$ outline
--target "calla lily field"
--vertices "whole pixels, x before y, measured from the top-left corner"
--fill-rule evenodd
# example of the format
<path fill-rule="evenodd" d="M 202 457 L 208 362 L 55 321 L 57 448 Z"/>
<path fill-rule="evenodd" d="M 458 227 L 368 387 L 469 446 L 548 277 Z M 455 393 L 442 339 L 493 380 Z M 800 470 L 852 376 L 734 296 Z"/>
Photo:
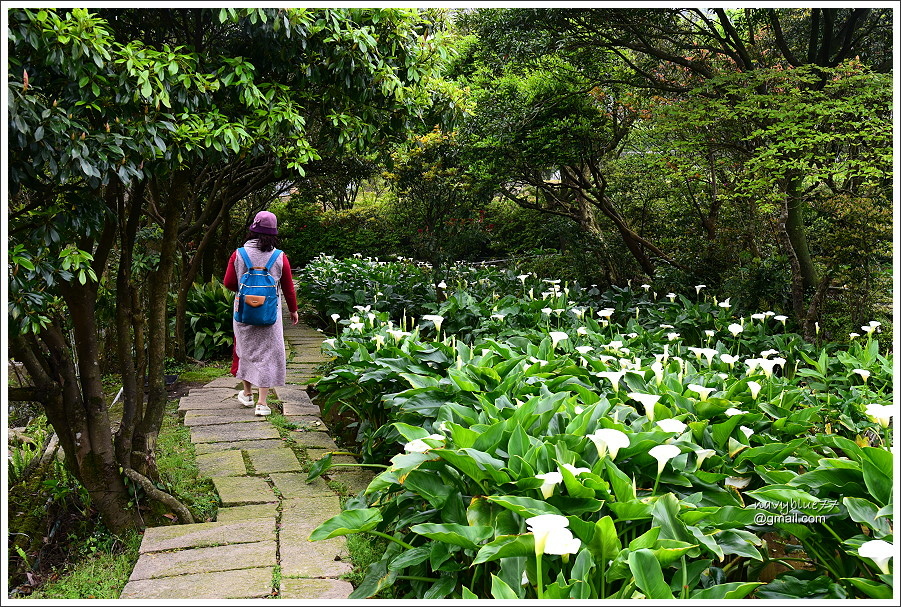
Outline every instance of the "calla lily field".
<path fill-rule="evenodd" d="M 686 599 L 889 598 L 893 589 L 893 447 L 892 358 L 880 353 L 878 323 L 848 345 L 807 343 L 789 330 L 790 320 L 769 310 L 740 313 L 736 303 L 719 301 L 701 285 L 691 294 L 657 294 L 650 288 L 599 290 L 497 269 L 454 266 L 445 278 L 447 300 L 436 300 L 428 267 L 358 258 L 341 260 L 320 256 L 301 273 L 301 291 L 336 333 L 323 347 L 334 360 L 316 387 L 322 408 L 353 414 L 358 420 L 359 456 L 379 472 L 369 486 L 311 534 L 313 540 L 371 532 L 389 541 L 383 558 L 372 565 L 352 597 L 371 597 L 388 588 L 398 598 Z M 311 479 L 328 471 L 333 464 L 327 456 L 310 469 Z"/>

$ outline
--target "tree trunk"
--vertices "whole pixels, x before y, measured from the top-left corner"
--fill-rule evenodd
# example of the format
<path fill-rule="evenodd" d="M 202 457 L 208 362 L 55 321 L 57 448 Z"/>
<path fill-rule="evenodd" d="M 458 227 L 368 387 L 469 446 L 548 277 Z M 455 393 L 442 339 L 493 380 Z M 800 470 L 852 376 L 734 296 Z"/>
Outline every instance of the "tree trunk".
<path fill-rule="evenodd" d="M 130 497 L 120 474 L 114 451 L 111 431 L 100 380 L 94 304 L 95 293 L 90 288 L 76 283 L 62 289 L 76 333 L 76 351 L 78 364 L 72 359 L 70 346 L 58 324 L 51 324 L 42 331 L 39 339 L 33 336 L 17 336 L 10 343 L 14 356 L 24 364 L 37 389 L 43 396 L 42 405 L 64 451 L 66 466 L 87 490 L 105 525 L 116 534 L 138 527 L 139 521 L 136 511 L 127 507 Z"/>
<path fill-rule="evenodd" d="M 594 207 L 589 199 L 580 192 L 577 196 L 579 206 L 578 213 L 578 221 L 580 228 L 590 241 L 598 241 L 606 250 L 606 240 L 600 228 L 597 223 L 594 211 Z M 612 284 L 619 281 L 619 272 L 614 263 L 607 257 L 601 255 L 601 251 L 594 249 L 595 257 L 599 265 L 603 266 L 603 273 L 608 284 Z"/>
<path fill-rule="evenodd" d="M 158 205 L 163 205 L 164 222 L 159 264 L 150 281 L 148 312 L 148 396 L 143 418 L 137 425 L 133 438 L 133 454 L 131 468 L 140 474 L 154 480 L 158 478 L 154 453 L 159 430 L 162 424 L 167 398 L 164 376 L 167 337 L 168 333 L 167 308 L 168 294 L 176 259 L 179 218 L 183 208 L 185 187 L 189 176 L 185 171 L 175 175 L 165 196 L 161 197 L 158 187 L 152 182 L 152 194 Z"/>
<path fill-rule="evenodd" d="M 814 289 L 819 285 L 819 279 L 810 252 L 807 240 L 803 216 L 802 177 L 798 175 L 793 175 L 787 180 L 786 195 L 785 229 L 788 240 L 797 259 L 800 276 L 805 290 Z"/>
<path fill-rule="evenodd" d="M 135 237 L 142 207 L 144 182 L 140 183 L 129 195 L 127 205 L 125 197 L 120 197 L 116 206 L 120 220 L 120 240 L 119 244 L 120 258 L 116 286 L 116 321 L 119 338 L 117 345 L 123 392 L 123 414 L 116 436 L 116 454 L 118 462 L 131 463 L 132 438 L 136 424 L 143 414 L 143 370 L 138 365 L 134 354 L 137 343 L 131 337 L 135 326 L 133 304 L 136 300 L 132 274 L 132 265 Z M 125 213 L 126 205 L 129 211 Z"/>
<path fill-rule="evenodd" d="M 182 277 L 180 281 L 177 295 L 175 313 L 175 350 L 177 354 L 176 358 L 183 362 L 186 358 L 185 328 L 187 299 L 196 277 L 198 276 L 205 253 L 213 242 L 216 231 L 229 207 L 220 199 L 220 211 L 209 227 L 204 231 L 204 235 L 194 251 L 189 263 L 185 263 Z"/>

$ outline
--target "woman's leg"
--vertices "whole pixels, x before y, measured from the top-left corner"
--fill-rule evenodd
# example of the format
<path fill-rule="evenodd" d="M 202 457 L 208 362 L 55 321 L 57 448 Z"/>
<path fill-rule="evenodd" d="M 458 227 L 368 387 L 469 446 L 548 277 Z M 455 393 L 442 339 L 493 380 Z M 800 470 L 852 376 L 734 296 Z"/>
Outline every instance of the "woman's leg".
<path fill-rule="evenodd" d="M 243 384 L 244 394 L 247 396 L 252 396 L 252 385 L 249 381 L 245 380 L 242 380 Z"/>
<path fill-rule="evenodd" d="M 257 404 L 266 405 L 268 396 L 269 387 L 262 387 L 258 387 L 259 393 Z"/>

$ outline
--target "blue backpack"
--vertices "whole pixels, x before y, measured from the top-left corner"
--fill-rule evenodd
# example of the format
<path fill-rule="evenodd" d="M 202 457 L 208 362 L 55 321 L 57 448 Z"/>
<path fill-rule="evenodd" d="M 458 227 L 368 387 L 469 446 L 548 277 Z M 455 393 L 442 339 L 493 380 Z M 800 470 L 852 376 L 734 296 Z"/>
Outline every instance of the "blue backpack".
<path fill-rule="evenodd" d="M 253 266 L 243 246 L 237 250 L 242 258 L 247 269 L 239 281 L 239 287 L 234 304 L 234 320 L 240 323 L 251 325 L 271 325 L 276 322 L 278 314 L 278 291 L 276 281 L 270 274 L 270 269 L 282 251 L 275 249 L 265 267 L 257 267 Z"/>

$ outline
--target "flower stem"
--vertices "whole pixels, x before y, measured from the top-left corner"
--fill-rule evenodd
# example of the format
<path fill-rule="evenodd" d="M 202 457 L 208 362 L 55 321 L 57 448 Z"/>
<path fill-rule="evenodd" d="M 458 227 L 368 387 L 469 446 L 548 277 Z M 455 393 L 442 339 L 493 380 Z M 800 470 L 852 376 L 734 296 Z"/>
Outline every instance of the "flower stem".
<path fill-rule="evenodd" d="M 536 553 L 536 564 L 537 586 L 537 598 L 543 601 L 544 595 L 543 579 L 542 560 L 542 553 Z"/>
<path fill-rule="evenodd" d="M 368 534 L 369 533 L 379 536 L 397 543 L 405 548 L 406 548 L 411 550 L 415 548 L 411 545 L 388 534 L 374 530 L 368 530 Z"/>

